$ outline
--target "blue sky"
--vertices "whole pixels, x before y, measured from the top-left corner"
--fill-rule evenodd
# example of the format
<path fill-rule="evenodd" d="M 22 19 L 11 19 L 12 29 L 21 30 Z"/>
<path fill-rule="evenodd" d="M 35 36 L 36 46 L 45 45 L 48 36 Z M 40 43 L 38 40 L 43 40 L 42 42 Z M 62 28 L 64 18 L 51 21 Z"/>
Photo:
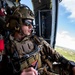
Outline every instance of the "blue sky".
<path fill-rule="evenodd" d="M 75 5 L 75 0 L 61 0 L 63 1 L 59 4 L 59 8 L 58 19 L 58 25 L 57 32 L 56 45 L 57 45 L 68 48 L 73 49 L 75 50 L 75 7 L 74 9 Z"/>
<path fill-rule="evenodd" d="M 31 0 L 21 0 L 21 3 L 26 5 L 30 7 L 30 9 L 34 10 L 33 9 L 33 7 L 31 3 Z"/>
<path fill-rule="evenodd" d="M 70 17 L 72 13 L 71 12 L 66 10 L 66 8 L 64 8 L 60 3 L 59 7 L 59 11 L 58 22 L 58 31 L 60 31 L 64 30 L 69 32 L 70 34 L 71 35 L 75 37 L 74 31 L 75 29 L 75 22 L 73 18 L 70 18 Z"/>
<path fill-rule="evenodd" d="M 61 4 L 60 2 L 59 4 L 59 8 L 58 17 L 58 21 L 57 34 L 56 41 L 56 45 L 68 48 L 73 49 L 75 50 L 75 45 L 74 47 L 75 43 L 75 0 L 62 0 Z M 31 5 L 31 0 L 21 0 L 21 3 L 24 4 L 28 5 L 30 8 L 31 9 L 33 10 L 32 3 Z"/>

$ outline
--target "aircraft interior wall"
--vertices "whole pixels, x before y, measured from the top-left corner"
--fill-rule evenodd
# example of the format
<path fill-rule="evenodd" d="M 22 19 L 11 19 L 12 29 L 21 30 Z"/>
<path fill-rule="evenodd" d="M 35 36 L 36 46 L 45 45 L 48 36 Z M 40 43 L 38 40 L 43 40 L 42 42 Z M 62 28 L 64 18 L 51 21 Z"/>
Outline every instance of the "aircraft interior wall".
<path fill-rule="evenodd" d="M 57 18 L 58 8 L 58 0 L 32 0 L 33 7 L 35 15 L 35 19 L 36 29 L 36 34 L 43 37 L 48 43 L 50 43 L 53 48 L 54 48 L 56 39 L 57 23 L 57 20 L 58 16 Z"/>

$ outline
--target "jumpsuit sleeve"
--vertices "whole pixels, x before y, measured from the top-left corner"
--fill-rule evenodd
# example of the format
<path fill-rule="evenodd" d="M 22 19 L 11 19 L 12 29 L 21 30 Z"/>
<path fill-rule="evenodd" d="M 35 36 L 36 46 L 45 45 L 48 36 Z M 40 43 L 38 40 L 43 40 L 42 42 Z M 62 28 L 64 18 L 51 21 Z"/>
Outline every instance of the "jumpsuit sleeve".
<path fill-rule="evenodd" d="M 42 50 L 44 55 L 45 53 L 46 57 L 50 57 L 52 60 L 53 61 L 59 61 L 59 58 L 63 55 L 61 55 L 57 52 L 55 52 L 57 51 L 52 48 L 51 47 L 49 43 L 47 42 L 42 38 L 40 38 L 41 40 Z"/>
<path fill-rule="evenodd" d="M 67 59 L 57 52 L 56 51 L 56 50 L 52 49 L 54 48 L 51 48 L 50 44 L 46 42 L 43 38 L 41 38 L 42 50 L 43 52 L 42 53 L 47 56 L 44 58 L 46 58 L 50 57 L 53 63 L 54 62 L 59 62 L 61 65 L 62 69 L 68 71 L 68 73 L 71 73 L 69 74 L 74 75 L 73 73 L 75 73 L 75 72 L 74 68 L 75 70 L 75 62 L 73 61 L 71 61 Z M 73 71 L 73 70 L 74 70 L 74 71 Z"/>

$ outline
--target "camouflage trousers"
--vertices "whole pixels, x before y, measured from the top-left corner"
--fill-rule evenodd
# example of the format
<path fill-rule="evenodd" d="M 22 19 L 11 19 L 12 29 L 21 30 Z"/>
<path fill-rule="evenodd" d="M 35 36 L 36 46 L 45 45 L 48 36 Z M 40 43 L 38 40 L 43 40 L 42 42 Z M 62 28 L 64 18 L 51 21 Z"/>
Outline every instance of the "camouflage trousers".
<path fill-rule="evenodd" d="M 39 75 L 60 75 L 58 74 L 57 74 L 49 71 L 48 72 L 46 68 L 40 68 L 38 71 Z"/>

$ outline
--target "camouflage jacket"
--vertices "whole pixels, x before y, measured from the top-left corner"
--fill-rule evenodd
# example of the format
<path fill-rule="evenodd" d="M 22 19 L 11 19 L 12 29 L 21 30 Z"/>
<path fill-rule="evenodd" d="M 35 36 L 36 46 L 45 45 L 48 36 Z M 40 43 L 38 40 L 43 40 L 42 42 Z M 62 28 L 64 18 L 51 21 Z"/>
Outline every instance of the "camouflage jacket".
<path fill-rule="evenodd" d="M 9 59 L 11 64 L 12 64 L 13 74 L 13 75 L 17 73 L 19 73 L 25 68 L 27 68 L 31 66 L 35 68 L 37 71 L 38 69 L 39 74 L 42 75 L 62 75 L 61 72 L 62 70 L 60 66 L 62 66 L 59 64 L 62 64 L 58 61 L 61 61 L 62 57 L 61 55 L 52 48 L 51 48 L 50 44 L 49 44 L 41 37 L 34 36 L 22 38 L 24 39 L 20 41 L 15 40 L 11 35 L 10 40 L 10 42 L 7 50 L 8 56 Z M 63 74 L 64 75 L 69 75 L 64 72 L 63 73 Z M 66 68 L 70 67 L 66 65 Z M 54 63 L 55 62 L 57 63 Z"/>

